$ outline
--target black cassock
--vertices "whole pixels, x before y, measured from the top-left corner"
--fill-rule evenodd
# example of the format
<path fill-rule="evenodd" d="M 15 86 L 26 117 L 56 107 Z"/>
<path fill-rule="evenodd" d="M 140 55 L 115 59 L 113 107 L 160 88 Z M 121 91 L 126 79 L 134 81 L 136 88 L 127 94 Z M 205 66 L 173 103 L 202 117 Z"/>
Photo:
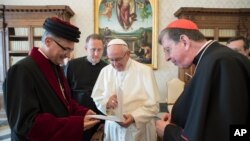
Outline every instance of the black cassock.
<path fill-rule="evenodd" d="M 101 113 L 97 108 L 91 96 L 92 92 L 94 86 L 101 69 L 107 65 L 108 64 L 101 60 L 100 62 L 94 65 L 93 65 L 88 61 L 86 56 L 74 59 L 68 62 L 68 64 L 66 67 L 65 72 L 71 91 L 72 97 L 80 104 L 94 111 L 98 114 L 102 114 Z"/>
<path fill-rule="evenodd" d="M 74 59 L 68 62 L 67 66 L 65 68 L 65 72 L 71 91 L 72 98 L 76 100 L 79 104 L 92 110 L 96 113 L 99 114 L 104 114 L 100 111 L 99 111 L 96 105 L 91 96 L 92 92 L 94 86 L 101 69 L 107 65 L 107 63 L 102 60 L 98 63 L 94 65 L 93 65 L 88 61 L 86 56 Z M 92 136 L 96 131 L 101 123 L 104 123 L 104 121 L 103 121 L 99 124 L 95 125 L 94 127 L 90 129 L 85 131 L 83 136 L 84 140 L 90 140 Z"/>
<path fill-rule="evenodd" d="M 184 91 L 178 99 L 173 107 L 171 122 L 175 124 L 167 125 L 164 132 L 164 141 L 179 141 L 183 140 L 196 141 L 229 141 L 230 133 L 230 125 L 239 124 L 249 124 L 250 116 L 249 118 L 250 76 L 250 61 L 244 56 L 214 41 L 207 49 L 202 56 L 203 50 L 197 55 L 193 63 L 198 66 L 193 77 L 184 89 Z M 201 56 L 200 63 L 197 62 Z"/>

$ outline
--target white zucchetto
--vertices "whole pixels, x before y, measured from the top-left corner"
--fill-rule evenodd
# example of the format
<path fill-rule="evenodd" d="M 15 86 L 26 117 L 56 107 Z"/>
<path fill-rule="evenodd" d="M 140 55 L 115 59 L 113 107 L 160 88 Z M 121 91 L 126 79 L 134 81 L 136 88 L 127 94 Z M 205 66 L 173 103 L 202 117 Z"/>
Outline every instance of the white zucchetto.
<path fill-rule="evenodd" d="M 112 39 L 108 44 L 107 46 L 110 47 L 108 46 L 115 45 L 123 45 L 128 46 L 126 42 L 124 40 L 120 39 Z"/>

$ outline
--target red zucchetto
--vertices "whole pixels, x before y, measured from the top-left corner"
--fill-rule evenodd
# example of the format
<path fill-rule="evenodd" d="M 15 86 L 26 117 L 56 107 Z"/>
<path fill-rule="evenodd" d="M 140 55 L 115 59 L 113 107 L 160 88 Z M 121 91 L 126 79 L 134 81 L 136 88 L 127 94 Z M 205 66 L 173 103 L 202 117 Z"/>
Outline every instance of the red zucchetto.
<path fill-rule="evenodd" d="M 199 30 L 197 25 L 193 22 L 189 20 L 185 19 L 178 19 L 174 21 L 169 24 L 168 24 L 166 28 L 175 28 L 186 29 L 195 30 Z"/>

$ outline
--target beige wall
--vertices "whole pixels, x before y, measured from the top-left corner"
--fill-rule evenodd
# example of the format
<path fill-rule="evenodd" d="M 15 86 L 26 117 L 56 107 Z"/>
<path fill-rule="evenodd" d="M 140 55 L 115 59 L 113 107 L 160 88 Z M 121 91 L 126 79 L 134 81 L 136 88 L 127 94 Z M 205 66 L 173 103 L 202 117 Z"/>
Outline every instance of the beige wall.
<path fill-rule="evenodd" d="M 93 3 L 94 0 L 35 0 L 0 0 L 0 4 L 11 5 L 66 5 L 70 6 L 75 13 L 74 17 L 71 20 L 71 22 L 79 27 L 82 33 L 80 42 L 76 46 L 75 57 L 85 56 L 85 52 L 83 48 L 85 39 L 87 35 L 91 34 L 94 30 Z M 250 0 L 191 0 L 158 0 L 159 6 L 158 10 L 159 14 L 159 30 L 163 29 L 167 24 L 169 22 L 175 18 L 173 14 L 178 8 L 183 7 L 195 7 L 218 8 L 250 8 Z M 171 79 L 177 77 L 177 73 L 178 69 L 171 63 L 165 63 L 164 56 L 160 47 L 158 50 L 158 69 L 154 71 L 160 91 L 161 99 L 163 102 L 166 98 L 167 90 L 166 86 L 166 82 Z"/>

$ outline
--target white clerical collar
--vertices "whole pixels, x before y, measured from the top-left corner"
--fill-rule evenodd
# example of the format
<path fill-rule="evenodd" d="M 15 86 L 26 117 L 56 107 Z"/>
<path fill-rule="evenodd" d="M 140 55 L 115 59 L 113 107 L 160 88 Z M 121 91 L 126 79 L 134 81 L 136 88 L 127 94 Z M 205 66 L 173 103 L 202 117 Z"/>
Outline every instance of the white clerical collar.
<path fill-rule="evenodd" d="M 93 66 L 94 66 L 100 62 L 102 60 L 100 60 L 97 62 L 93 62 L 89 59 L 92 59 L 87 57 L 89 56 L 86 56 L 88 62 Z"/>

